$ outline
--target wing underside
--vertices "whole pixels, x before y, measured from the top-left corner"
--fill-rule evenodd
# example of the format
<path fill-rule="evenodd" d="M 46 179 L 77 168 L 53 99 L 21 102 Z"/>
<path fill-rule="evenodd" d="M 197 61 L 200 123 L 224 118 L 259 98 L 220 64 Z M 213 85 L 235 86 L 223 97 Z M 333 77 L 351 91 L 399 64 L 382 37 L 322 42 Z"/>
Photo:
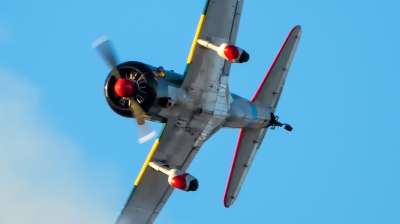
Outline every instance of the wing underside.
<path fill-rule="evenodd" d="M 154 145 L 149 154 L 137 179 L 134 184 L 134 188 L 119 217 L 116 224 L 148 224 L 153 223 L 167 200 L 173 191 L 173 188 L 169 185 L 167 180 L 168 178 L 165 174 L 158 172 L 151 168 L 148 164 L 151 161 L 165 161 L 173 168 L 177 168 L 182 170 L 186 170 L 199 149 L 193 146 L 196 140 L 196 135 L 194 135 L 183 128 L 176 126 L 174 121 L 168 121 L 164 128 L 160 138 L 155 141 Z"/>
<path fill-rule="evenodd" d="M 222 74 L 229 75 L 231 63 L 218 56 L 216 52 L 205 48 L 196 43 L 199 38 L 213 42 L 217 46 L 224 42 L 232 44 L 235 44 L 237 36 L 239 25 L 243 4 L 243 0 L 208 0 L 206 3 L 205 10 L 201 16 L 199 24 L 188 59 L 185 71 L 185 77 L 182 88 L 189 92 L 193 89 L 198 89 L 201 91 L 207 91 L 210 84 L 217 81 Z M 215 70 L 210 69 L 215 67 Z"/>

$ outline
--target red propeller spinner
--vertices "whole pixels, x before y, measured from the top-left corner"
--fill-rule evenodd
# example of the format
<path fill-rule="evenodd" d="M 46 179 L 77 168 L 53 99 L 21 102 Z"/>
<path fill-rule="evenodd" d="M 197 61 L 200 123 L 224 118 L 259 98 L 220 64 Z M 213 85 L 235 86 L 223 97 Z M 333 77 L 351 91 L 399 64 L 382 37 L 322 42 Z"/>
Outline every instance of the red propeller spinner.
<path fill-rule="evenodd" d="M 135 83 L 130 80 L 124 78 L 120 78 L 115 84 L 114 89 L 116 94 L 121 97 L 129 97 L 135 94 L 136 91 L 136 87 Z"/>

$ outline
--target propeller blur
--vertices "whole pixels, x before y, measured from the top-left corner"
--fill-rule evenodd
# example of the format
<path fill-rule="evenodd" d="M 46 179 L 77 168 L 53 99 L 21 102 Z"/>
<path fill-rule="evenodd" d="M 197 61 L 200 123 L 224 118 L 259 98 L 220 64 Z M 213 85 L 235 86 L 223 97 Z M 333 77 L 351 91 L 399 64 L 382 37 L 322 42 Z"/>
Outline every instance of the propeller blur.
<path fill-rule="evenodd" d="M 113 47 L 112 46 L 111 42 L 107 36 L 103 36 L 97 40 L 92 44 L 92 47 L 98 50 L 99 53 L 104 60 L 109 66 L 112 69 L 111 74 L 117 80 L 114 86 L 114 93 L 118 96 L 124 99 L 128 100 L 129 105 L 132 115 L 132 117 L 136 118 L 138 129 L 138 139 L 139 143 L 143 143 L 149 140 L 154 137 L 156 133 L 149 125 L 145 124 L 145 118 L 147 117 L 145 113 L 141 107 L 137 102 L 135 96 L 137 93 L 137 84 L 133 81 L 129 79 L 125 78 L 121 78 L 121 75 L 117 67 L 118 61 Z"/>

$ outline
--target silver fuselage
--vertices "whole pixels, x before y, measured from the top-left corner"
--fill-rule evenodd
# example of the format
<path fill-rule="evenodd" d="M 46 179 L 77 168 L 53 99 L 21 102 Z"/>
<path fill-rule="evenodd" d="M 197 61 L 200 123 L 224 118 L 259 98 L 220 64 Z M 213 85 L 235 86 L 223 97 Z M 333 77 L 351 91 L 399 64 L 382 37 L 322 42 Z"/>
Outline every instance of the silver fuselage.
<path fill-rule="evenodd" d="M 193 117 L 198 117 L 195 119 L 190 119 L 186 121 L 188 127 L 193 128 L 197 125 L 196 123 L 203 120 L 205 121 L 210 119 L 217 111 L 223 111 L 217 115 L 219 118 L 223 118 L 222 127 L 239 128 L 264 128 L 268 126 L 271 120 L 271 113 L 269 109 L 264 107 L 261 105 L 250 101 L 230 92 L 226 92 L 226 95 L 219 97 L 228 102 L 225 104 L 219 104 L 217 100 L 211 101 L 207 101 L 207 93 L 203 93 L 201 98 L 204 102 L 196 104 L 192 102 L 192 100 L 189 96 L 183 89 L 171 86 L 168 86 L 168 95 L 175 104 L 168 108 L 162 108 L 158 114 L 160 116 L 170 119 L 179 119 L 182 113 L 187 114 L 193 114 Z M 203 108 L 198 105 L 204 105 L 205 101 L 208 108 Z M 226 111 L 226 113 L 222 112 Z M 197 120 L 197 122 L 193 121 Z"/>

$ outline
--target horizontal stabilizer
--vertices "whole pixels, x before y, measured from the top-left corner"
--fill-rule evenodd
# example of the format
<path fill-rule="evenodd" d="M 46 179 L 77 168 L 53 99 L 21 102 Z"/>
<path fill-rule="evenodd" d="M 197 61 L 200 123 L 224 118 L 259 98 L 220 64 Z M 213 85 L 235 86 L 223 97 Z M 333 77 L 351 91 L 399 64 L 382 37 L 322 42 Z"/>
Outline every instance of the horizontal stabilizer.
<path fill-rule="evenodd" d="M 238 142 L 231 169 L 224 198 L 224 206 L 228 208 L 231 206 L 237 197 L 247 174 L 257 151 L 260 146 L 263 139 L 266 133 L 267 128 L 258 129 L 256 128 L 250 128 L 246 129 L 241 129 L 239 136 Z"/>
<path fill-rule="evenodd" d="M 291 30 L 269 70 L 252 100 L 268 108 L 273 113 L 275 112 L 289 69 L 299 42 L 301 34 L 301 26 L 296 26 Z M 224 198 L 224 204 L 227 208 L 231 206 L 237 198 L 243 183 L 255 156 L 256 153 L 266 133 L 267 128 L 258 129 L 256 128 L 243 128 L 240 132 L 239 138 L 230 173 Z"/>
<path fill-rule="evenodd" d="M 257 102 L 271 110 L 271 112 L 275 112 L 280 96 L 282 92 L 285 81 L 300 39 L 301 33 L 301 27 L 296 25 L 291 31 L 287 37 L 279 52 L 266 75 L 259 88 L 251 101 Z"/>

